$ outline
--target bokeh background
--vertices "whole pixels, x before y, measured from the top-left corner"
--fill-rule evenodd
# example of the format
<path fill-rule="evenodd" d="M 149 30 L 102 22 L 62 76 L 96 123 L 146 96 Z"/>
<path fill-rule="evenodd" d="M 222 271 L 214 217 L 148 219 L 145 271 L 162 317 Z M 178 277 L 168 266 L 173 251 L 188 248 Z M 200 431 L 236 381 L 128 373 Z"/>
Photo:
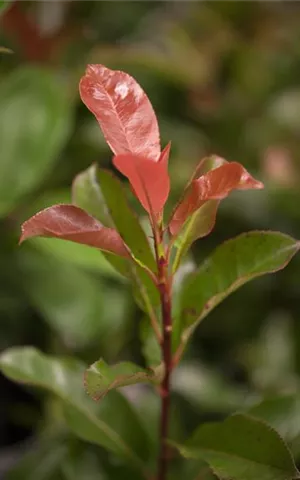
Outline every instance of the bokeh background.
<path fill-rule="evenodd" d="M 252 228 L 279 230 L 300 239 L 300 4 L 296 2 L 192 2 L 171 0 L 167 2 L 145 1 L 32 1 L 20 1 L 10 4 L 0 19 L 0 161 L 0 350 L 17 345 L 32 345 L 49 354 L 73 355 L 90 364 L 101 356 L 108 362 L 128 359 L 143 364 L 139 335 L 141 314 L 128 287 L 95 250 L 55 240 L 37 239 L 17 247 L 21 222 L 43 207 L 70 200 L 70 189 L 73 177 L 94 162 L 111 169 L 111 155 L 94 118 L 82 104 L 78 94 L 78 83 L 87 63 L 101 63 L 111 68 L 123 69 L 135 77 L 150 97 L 158 116 L 163 146 L 172 139 L 171 173 L 172 187 L 171 208 L 198 161 L 208 153 L 215 153 L 232 161 L 239 161 L 257 178 L 265 182 L 265 190 L 235 193 L 223 202 L 213 234 L 193 245 L 193 259 L 199 263 L 219 242 Z M 174 409 L 173 430 L 184 435 L 202 420 L 217 419 L 252 402 L 271 395 L 299 392 L 300 370 L 300 255 L 285 270 L 250 283 L 230 297 L 209 316 L 198 329 L 181 366 L 174 377 Z M 109 460 L 104 452 L 75 438 L 64 425 L 57 401 L 48 395 L 13 383 L 0 376 L 0 478 L 29 480 L 121 478 L 101 473 Z"/>

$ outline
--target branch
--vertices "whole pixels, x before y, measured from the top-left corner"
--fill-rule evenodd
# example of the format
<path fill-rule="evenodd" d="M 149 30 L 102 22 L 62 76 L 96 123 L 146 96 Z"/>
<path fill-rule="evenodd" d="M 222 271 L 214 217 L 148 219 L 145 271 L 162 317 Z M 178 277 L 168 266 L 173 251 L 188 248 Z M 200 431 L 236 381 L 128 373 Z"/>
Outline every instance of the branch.
<path fill-rule="evenodd" d="M 166 480 L 168 467 L 169 455 L 169 448 L 166 442 L 168 434 L 169 419 L 170 413 L 170 382 L 172 367 L 172 323 L 171 300 L 171 291 L 168 270 L 168 262 L 165 256 L 158 257 L 158 286 L 160 293 L 162 314 L 163 334 L 162 351 L 164 364 L 165 368 L 164 377 L 160 387 L 161 403 L 160 437 L 160 453 L 158 461 L 158 475 L 157 480 Z"/>

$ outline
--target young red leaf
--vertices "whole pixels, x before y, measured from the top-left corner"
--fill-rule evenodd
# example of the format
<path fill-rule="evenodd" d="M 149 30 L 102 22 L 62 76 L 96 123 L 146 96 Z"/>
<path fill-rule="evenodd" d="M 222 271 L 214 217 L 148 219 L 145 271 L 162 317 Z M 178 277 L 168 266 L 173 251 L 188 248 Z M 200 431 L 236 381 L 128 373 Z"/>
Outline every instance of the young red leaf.
<path fill-rule="evenodd" d="M 156 117 L 150 101 L 138 83 L 129 74 L 119 71 L 114 71 L 98 64 L 88 66 L 85 74 L 80 83 L 80 94 L 82 100 L 90 111 L 95 115 L 107 142 L 115 155 L 129 153 L 148 157 L 157 160 L 160 154 L 160 144 L 159 131 Z"/>
<path fill-rule="evenodd" d="M 259 189 L 263 188 L 263 184 L 252 177 L 242 165 L 236 162 L 228 162 L 221 166 L 212 170 L 196 179 L 192 181 L 185 194 L 184 197 L 175 210 L 171 219 L 169 226 L 170 231 L 172 235 L 177 235 L 187 218 L 200 208 L 203 204 L 209 200 L 221 200 L 227 197 L 231 191 L 237 189 L 241 190 L 252 189 Z"/>
<path fill-rule="evenodd" d="M 132 189 L 142 205 L 149 214 L 157 214 L 161 212 L 168 197 L 170 188 L 170 182 L 168 172 L 168 161 L 170 149 L 170 144 L 168 144 L 159 157 L 158 161 L 154 161 L 148 157 L 126 154 L 118 155 L 114 157 L 113 162 L 115 166 L 121 173 L 127 177 L 131 185 Z"/>
<path fill-rule="evenodd" d="M 99 222 L 80 208 L 73 205 L 63 204 L 65 205 L 57 205 L 44 209 L 23 223 L 22 228 L 22 234 L 20 239 L 20 243 L 29 238 L 37 236 L 51 237 L 63 239 L 91 246 L 124 257 L 131 257 L 122 239 L 116 230 L 105 227 Z"/>

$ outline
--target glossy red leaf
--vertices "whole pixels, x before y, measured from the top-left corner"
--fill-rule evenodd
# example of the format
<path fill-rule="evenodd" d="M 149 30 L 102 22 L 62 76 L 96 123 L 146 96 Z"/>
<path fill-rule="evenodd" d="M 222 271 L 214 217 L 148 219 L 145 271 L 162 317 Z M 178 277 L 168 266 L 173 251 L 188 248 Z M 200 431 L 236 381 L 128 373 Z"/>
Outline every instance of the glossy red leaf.
<path fill-rule="evenodd" d="M 168 198 L 170 187 L 170 181 L 168 173 L 168 161 L 170 150 L 170 144 L 168 144 L 159 157 L 158 161 L 154 161 L 148 157 L 126 154 L 118 155 L 114 157 L 113 162 L 115 166 L 121 173 L 127 177 L 131 185 L 133 191 L 146 211 L 150 214 L 157 214 L 161 212 Z"/>
<path fill-rule="evenodd" d="M 38 236 L 59 238 L 94 247 L 124 257 L 131 257 L 122 239 L 116 230 L 105 227 L 99 222 L 80 208 L 73 205 L 64 204 L 62 205 L 57 205 L 44 209 L 22 224 L 22 234 L 20 239 L 20 243 L 29 238 Z"/>
<path fill-rule="evenodd" d="M 209 200 L 221 200 L 227 197 L 231 191 L 237 189 L 241 190 L 252 189 L 259 189 L 263 188 L 263 184 L 252 177 L 242 165 L 236 162 L 228 162 L 214 169 L 192 181 L 185 194 L 182 200 L 178 205 L 174 212 L 169 225 L 170 232 L 175 235 L 179 232 L 182 226 L 190 215 L 200 208 L 203 204 Z"/>
<path fill-rule="evenodd" d="M 80 94 L 82 100 L 91 112 L 95 115 L 109 146 L 116 155 L 128 153 L 144 156 L 157 160 L 160 154 L 160 144 L 159 131 L 156 116 L 149 100 L 145 93 L 136 81 L 129 74 L 119 71 L 114 71 L 98 64 L 88 66 L 85 74 L 80 83 Z"/>

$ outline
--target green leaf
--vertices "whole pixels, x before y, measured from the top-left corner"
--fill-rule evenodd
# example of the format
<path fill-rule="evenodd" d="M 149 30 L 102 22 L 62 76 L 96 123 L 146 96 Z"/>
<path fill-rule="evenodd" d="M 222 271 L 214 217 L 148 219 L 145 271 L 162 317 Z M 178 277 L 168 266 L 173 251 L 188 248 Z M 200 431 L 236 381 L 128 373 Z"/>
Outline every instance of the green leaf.
<path fill-rule="evenodd" d="M 193 259 L 188 256 L 183 263 L 181 263 L 179 267 L 175 273 L 173 278 L 172 293 L 172 315 L 173 319 L 172 332 L 172 349 L 176 351 L 176 346 L 180 343 L 181 335 L 181 328 L 182 324 L 181 319 L 181 297 L 182 293 L 186 280 L 190 276 L 192 272 L 195 272 L 197 268 L 195 263 Z"/>
<path fill-rule="evenodd" d="M 207 367 L 198 363 L 188 363 L 183 360 L 173 373 L 172 378 L 172 383 L 173 391 L 177 393 L 183 397 L 199 411 L 225 412 L 230 413 L 240 408 L 245 400 L 246 391 L 238 385 L 229 382 L 228 379 L 223 378 L 221 374 Z"/>
<path fill-rule="evenodd" d="M 0 16 L 1 16 L 12 2 L 7 0 L 0 0 Z"/>
<path fill-rule="evenodd" d="M 241 361 L 246 369 L 249 380 L 254 389 L 264 392 L 292 392 L 298 383 L 298 375 L 295 369 L 296 363 L 296 348 L 293 321 L 290 317 L 288 311 L 279 311 L 275 310 L 264 324 L 264 328 L 261 330 L 259 335 L 254 338 L 241 349 L 240 355 Z"/>
<path fill-rule="evenodd" d="M 176 471 L 174 471 L 174 480 L 216 480 L 218 477 L 214 476 L 210 468 L 204 460 L 198 459 L 189 459 L 189 461 L 184 461 L 179 469 L 177 465 Z"/>
<path fill-rule="evenodd" d="M 142 345 L 142 351 L 145 358 L 148 366 L 153 366 L 160 365 L 162 361 L 162 356 L 161 347 L 158 342 L 157 338 L 151 325 L 150 319 L 148 317 L 144 317 L 140 323 L 140 338 Z"/>
<path fill-rule="evenodd" d="M 144 480 L 144 477 L 140 473 L 126 465 L 122 460 L 118 459 L 118 463 L 112 456 L 103 454 L 95 449 L 88 448 L 82 445 L 77 445 L 76 448 L 70 448 L 69 458 L 65 459 L 61 466 L 61 470 L 63 474 L 63 480 L 118 480 L 122 477 L 122 480 Z M 57 478 L 52 479 L 57 480 Z"/>
<path fill-rule="evenodd" d="M 144 269 L 138 265 L 131 265 L 131 270 L 127 273 L 132 282 L 133 288 L 133 292 L 135 299 L 137 303 L 143 311 L 149 314 L 149 308 L 153 309 L 160 304 L 160 299 L 159 292 L 156 286 L 152 280 Z"/>
<path fill-rule="evenodd" d="M 112 331 L 123 324 L 126 313 L 126 299 L 122 292 L 106 285 L 102 279 L 80 269 L 71 264 L 47 255 L 42 255 L 38 252 L 33 252 L 24 249 L 19 255 L 19 261 L 24 289 L 30 301 L 54 330 L 58 333 L 65 344 L 74 348 L 81 348 L 94 342 L 104 343 L 108 342 Z"/>
<path fill-rule="evenodd" d="M 103 359 L 100 359 L 88 368 L 85 374 L 85 387 L 87 392 L 93 399 L 97 401 L 103 398 L 110 390 L 139 383 L 158 383 L 162 380 L 163 371 L 162 367 L 154 369 L 144 369 L 130 362 L 122 362 L 111 366 L 107 365 Z"/>
<path fill-rule="evenodd" d="M 247 282 L 261 275 L 277 271 L 283 268 L 299 250 L 300 243 L 291 237 L 277 232 L 255 231 L 243 234 L 226 242 L 217 248 L 204 262 L 196 272 L 191 274 L 184 286 L 181 298 L 183 341 L 187 340 L 194 329 L 205 316 L 230 294 Z"/>
<path fill-rule="evenodd" d="M 280 433 L 280 435 L 288 442 L 293 441 L 300 433 L 300 425 L 299 421 L 300 415 L 300 399 L 298 394 L 291 395 L 272 397 L 264 400 L 258 404 L 253 406 L 246 411 L 247 414 L 265 421 Z"/>
<path fill-rule="evenodd" d="M 39 250 L 48 254 L 63 262 L 68 262 L 73 265 L 90 271 L 97 272 L 105 276 L 123 280 L 117 269 L 113 268 L 111 263 L 107 260 L 104 252 L 89 246 L 63 240 L 59 239 L 45 238 L 36 237 L 36 238 L 31 239 L 31 244 Z"/>
<path fill-rule="evenodd" d="M 51 72 L 35 67 L 27 67 L 12 72 L 0 86 L 0 155 L 1 159 L 0 172 L 0 215 L 4 215 L 9 211 L 20 201 L 21 197 L 35 188 L 44 180 L 51 170 L 68 138 L 71 126 L 72 103 L 68 95 L 66 86 Z"/>
<path fill-rule="evenodd" d="M 137 218 L 128 203 L 125 193 L 121 184 L 111 173 L 104 170 L 97 170 L 97 166 L 93 165 L 91 167 L 77 176 L 73 184 L 73 201 L 90 214 L 96 216 L 105 225 L 111 225 L 111 220 L 107 220 L 107 213 L 111 217 L 122 236 L 134 255 L 141 255 L 140 260 L 145 262 L 152 269 L 156 268 L 153 255 L 147 238 Z M 135 296 L 137 302 L 144 311 L 147 311 L 149 305 L 157 305 L 159 301 L 158 291 L 149 276 L 142 267 L 127 260 L 104 252 L 103 256 L 114 268 L 118 272 L 132 282 Z"/>
<path fill-rule="evenodd" d="M 276 431 L 261 421 L 245 415 L 235 415 L 227 418 L 224 422 L 207 424 L 200 427 L 185 445 L 179 447 L 180 453 L 189 458 L 202 458 L 208 463 L 216 475 L 224 479 L 237 480 L 292 480 L 300 478 L 298 471 L 288 448 Z"/>
<path fill-rule="evenodd" d="M 173 266 L 173 272 L 176 271 L 182 258 L 186 253 L 194 241 L 209 234 L 213 228 L 215 224 L 216 217 L 218 206 L 220 202 L 217 200 L 209 200 L 187 219 L 176 239 L 175 245 L 177 249 Z"/>
<path fill-rule="evenodd" d="M 122 183 L 110 172 L 99 168 L 98 177 L 101 190 L 107 205 L 112 219 L 116 228 L 127 245 L 135 259 L 143 266 L 144 265 L 154 272 L 157 270 L 156 263 L 149 242 L 143 229 L 136 215 L 129 205 Z"/>
<path fill-rule="evenodd" d="M 105 226 L 112 227 L 113 225 L 107 206 L 103 197 L 97 177 L 97 165 L 93 164 L 87 169 L 76 176 L 72 185 L 72 203 L 73 203 L 80 207 L 91 215 L 96 218 Z"/>
<path fill-rule="evenodd" d="M 31 449 L 10 469 L 6 476 L 6 480 L 23 480 L 24 478 L 32 480 L 50 480 L 60 478 L 59 474 L 61 465 L 66 459 L 69 453 L 69 448 L 65 436 L 56 434 L 55 436 L 47 431 L 47 435 L 41 437 L 31 445 Z"/>
<path fill-rule="evenodd" d="M 44 355 L 34 348 L 30 347 L 8 349 L 0 355 L 0 367 L 4 375 L 15 381 L 42 388 L 58 396 L 63 401 L 65 418 L 69 426 L 76 435 L 82 439 L 100 446 L 124 458 L 139 470 L 144 470 L 143 461 L 147 455 L 147 436 L 137 416 L 125 398 L 117 392 L 112 392 L 107 402 L 105 398 L 99 405 L 92 401 L 85 393 L 82 382 L 85 366 L 79 362 L 71 359 L 60 359 Z"/>

